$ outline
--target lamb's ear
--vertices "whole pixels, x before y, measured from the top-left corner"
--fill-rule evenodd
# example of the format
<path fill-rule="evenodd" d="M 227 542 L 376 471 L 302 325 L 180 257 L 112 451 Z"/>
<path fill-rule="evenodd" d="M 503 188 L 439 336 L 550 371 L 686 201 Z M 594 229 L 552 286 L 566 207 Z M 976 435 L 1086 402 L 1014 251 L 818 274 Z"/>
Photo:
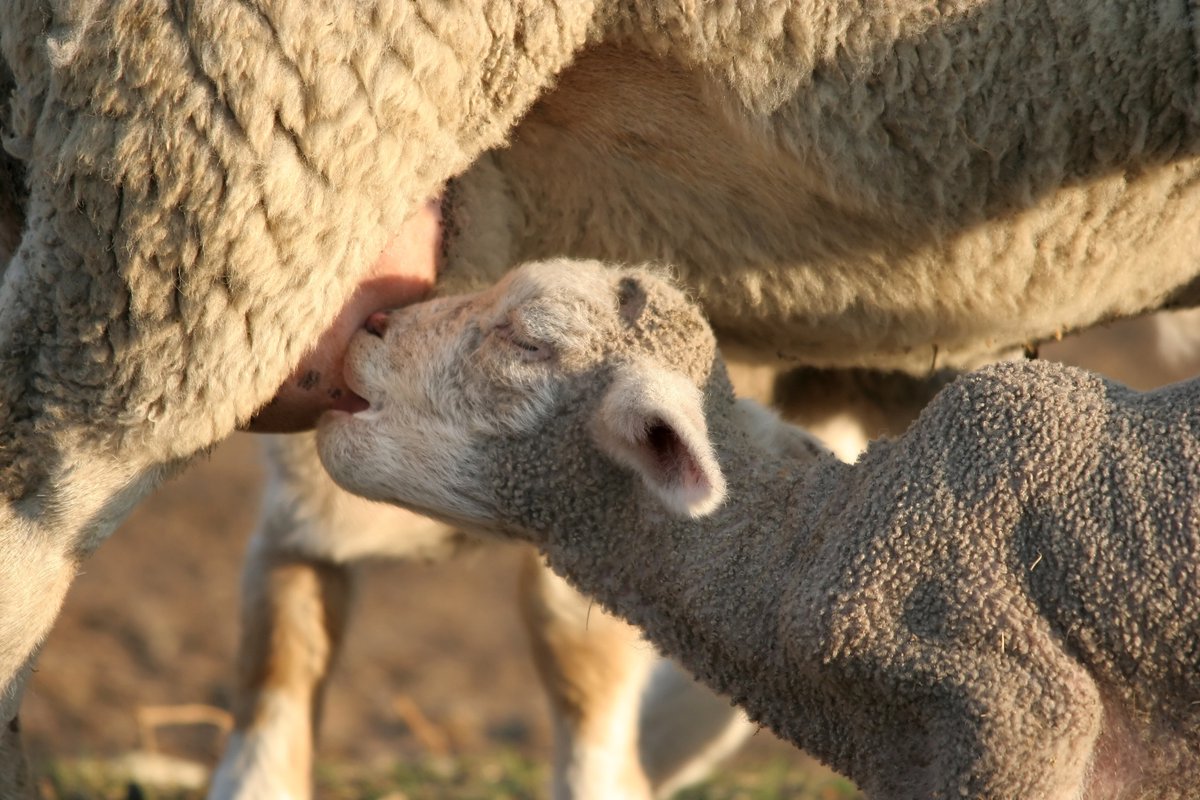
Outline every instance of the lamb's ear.
<path fill-rule="evenodd" d="M 700 391 L 681 374 L 646 364 L 621 366 L 608 390 L 593 421 L 593 435 L 601 449 L 620 463 L 633 469 L 672 512 L 685 517 L 700 517 L 716 509 L 724 498 L 726 485 L 708 436 Z"/>

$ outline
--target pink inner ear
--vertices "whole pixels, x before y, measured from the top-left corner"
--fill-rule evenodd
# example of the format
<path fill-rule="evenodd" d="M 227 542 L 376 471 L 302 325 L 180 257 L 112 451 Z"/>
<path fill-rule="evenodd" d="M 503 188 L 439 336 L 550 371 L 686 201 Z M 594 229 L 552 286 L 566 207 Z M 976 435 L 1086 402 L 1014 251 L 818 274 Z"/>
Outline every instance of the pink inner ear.
<path fill-rule="evenodd" d="M 652 419 L 646 430 L 645 442 L 654 459 L 655 465 L 666 481 L 692 487 L 708 485 L 707 478 L 691 452 L 673 428 L 662 419 Z"/>
<path fill-rule="evenodd" d="M 683 483 L 688 486 L 708 486 L 708 481 L 706 476 L 693 459 L 688 458 L 684 466 L 685 474 L 683 478 Z"/>

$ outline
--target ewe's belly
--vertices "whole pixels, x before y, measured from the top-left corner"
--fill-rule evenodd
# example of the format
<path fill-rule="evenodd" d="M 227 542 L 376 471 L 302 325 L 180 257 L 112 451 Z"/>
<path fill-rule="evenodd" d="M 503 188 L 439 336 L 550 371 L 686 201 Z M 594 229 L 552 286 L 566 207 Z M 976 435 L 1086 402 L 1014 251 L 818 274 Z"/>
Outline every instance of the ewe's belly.
<path fill-rule="evenodd" d="M 1087 186 L 1062 189 L 1033 208 L 907 247 L 902 240 L 854 252 L 855 235 L 851 230 L 835 243 L 842 252 L 815 253 L 794 241 L 764 259 L 739 258 L 738 243 L 757 238 L 728 236 L 724 252 L 715 249 L 679 261 L 680 274 L 696 288 L 715 326 L 731 339 L 787 359 L 822 366 L 892 366 L 914 369 L 977 363 L 1001 350 L 1044 340 L 1106 320 L 1156 309 L 1195 278 L 1200 270 L 1200 196 L 1192 186 L 1200 164 L 1193 161 L 1129 182 L 1122 175 L 1101 179 Z"/>
<path fill-rule="evenodd" d="M 1045 123 L 1031 118 L 1013 130 L 978 122 L 967 107 L 936 108 L 937 118 L 912 128 L 913 108 L 871 97 L 871 85 L 811 85 L 771 113 L 754 116 L 718 86 L 665 60 L 604 46 L 583 55 L 515 132 L 511 147 L 492 155 L 514 204 L 514 256 L 517 260 L 563 254 L 616 259 L 666 261 L 698 294 L 717 329 L 763 355 L 823 366 L 869 365 L 923 369 L 968 361 L 1098 321 L 1155 308 L 1197 274 L 1200 239 L 1200 161 L 1186 154 L 1192 143 L 1183 117 L 1127 146 L 1138 158 L 1125 158 L 1124 131 L 1114 141 L 1040 140 L 1047 124 L 1071 131 L 1071 108 Z M 1168 142 L 1156 156 L 1146 140 Z M 938 130 L 933 144 L 917 139 Z"/>

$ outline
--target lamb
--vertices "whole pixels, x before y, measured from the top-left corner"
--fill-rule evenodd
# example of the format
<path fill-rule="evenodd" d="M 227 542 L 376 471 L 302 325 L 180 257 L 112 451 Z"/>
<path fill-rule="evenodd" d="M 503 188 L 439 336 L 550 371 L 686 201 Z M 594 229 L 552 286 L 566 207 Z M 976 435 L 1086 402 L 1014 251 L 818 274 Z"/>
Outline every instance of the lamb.
<path fill-rule="evenodd" d="M 248 548 L 242 583 L 241 629 L 234 705 L 236 724 L 209 790 L 211 800 L 311 797 L 313 754 L 321 706 L 351 612 L 361 560 L 383 558 L 440 559 L 481 544 L 448 526 L 347 494 L 332 483 L 316 459 L 314 437 L 309 434 L 270 438 L 266 446 L 268 477 L 261 521 Z M 535 663 L 550 698 L 555 733 L 552 797 L 576 800 L 668 796 L 681 786 L 699 779 L 754 730 L 743 718 L 668 662 L 657 666 L 654 652 L 628 624 L 609 616 L 546 569 L 531 549 L 518 583 L 522 616 L 532 644 Z"/>
<path fill-rule="evenodd" d="M 426 559 L 447 557 L 467 544 L 460 533 L 405 511 L 356 498 L 339 490 L 319 465 L 312 436 L 269 437 L 265 447 L 269 481 L 261 520 L 248 551 L 243 582 L 242 631 L 235 704 L 237 725 L 209 794 L 212 799 L 308 796 L 317 719 L 353 604 L 358 560 L 379 558 Z M 551 796 L 559 800 L 666 797 L 705 775 L 754 731 L 741 712 L 688 678 L 674 662 L 657 656 L 632 627 L 604 611 L 552 573 L 531 549 L 518 583 L 520 605 L 535 662 L 548 696 L 555 733 Z M 902 433 L 937 391 L 954 376 L 949 370 L 922 377 L 858 370 L 797 369 L 778 376 L 774 368 L 726 362 L 736 394 L 776 404 L 784 418 L 814 433 L 842 459 L 853 463 L 871 438 Z M 1091 369 L 1139 390 L 1148 390 L 1196 375 L 1200 356 L 1199 309 L 1112 324 L 1041 348 L 1041 357 Z"/>
<path fill-rule="evenodd" d="M 1140 394 L 1081 370 L 1041 362 L 1007 363 L 969 374 L 943 390 L 902 437 L 874 442 L 856 465 L 842 464 L 807 437 L 733 394 L 701 311 L 670 284 L 646 270 L 554 261 L 527 265 L 489 290 L 378 315 L 352 342 L 346 379 L 371 404 L 363 413 L 328 412 L 318 428 L 319 455 L 335 481 L 355 494 L 408 507 L 466 528 L 534 542 L 555 570 L 643 629 L 649 639 L 776 732 L 852 777 L 870 796 L 883 798 L 1190 797 L 1200 781 L 1200 556 L 1196 382 Z"/>
<path fill-rule="evenodd" d="M 756 353 L 814 365 L 967 365 L 1028 340 L 1173 303 L 1194 304 L 1199 207 L 1193 9 L 1172 0 L 1051 0 L 1046 3 L 800 0 L 709 5 L 657 0 L 486 0 L 448 5 L 404 0 L 166 3 L 155 0 L 14 0 L 0 20 L 0 116 L 6 177 L 15 163 L 22 232 L 0 290 L 0 736 L 10 738 L 26 672 L 78 565 L 152 487 L 248 419 L 275 394 L 405 216 L 455 178 L 443 281 L 447 290 L 487 281 L 525 259 L 563 256 L 670 260 L 721 331 Z M 0 795 L 16 794 L 14 764 L 0 758 Z"/>
<path fill-rule="evenodd" d="M 237 723 L 208 794 L 212 800 L 284 796 L 309 797 L 317 721 L 352 607 L 360 560 L 381 558 L 440 559 L 479 544 L 449 526 L 346 494 L 333 483 L 317 461 L 315 439 L 306 434 L 268 439 L 265 446 L 268 480 L 260 521 L 248 549 L 242 582 L 241 632 L 234 704 Z M 549 700 L 554 733 L 551 796 L 559 800 L 666 797 L 701 779 L 754 732 L 745 716 L 654 652 L 631 626 L 608 614 L 547 569 L 531 549 L 518 580 L 519 603 L 537 670 Z M 901 432 L 947 378 L 944 371 L 928 379 L 857 371 L 802 370 L 778 380 L 771 367 L 735 363 L 726 365 L 737 394 L 783 405 L 790 420 L 800 420 L 845 460 L 854 461 L 870 433 Z M 1142 351 L 1135 357 L 1143 372 L 1152 360 Z M 1142 350 L 1157 351 L 1151 341 Z"/>

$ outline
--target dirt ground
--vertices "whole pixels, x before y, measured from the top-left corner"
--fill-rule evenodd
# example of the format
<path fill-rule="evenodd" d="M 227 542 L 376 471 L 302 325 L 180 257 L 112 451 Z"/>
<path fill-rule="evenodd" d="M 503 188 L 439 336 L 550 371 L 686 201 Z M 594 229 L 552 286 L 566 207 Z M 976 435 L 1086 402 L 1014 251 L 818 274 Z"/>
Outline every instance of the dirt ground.
<path fill-rule="evenodd" d="M 255 522 L 262 478 L 259 451 L 252 436 L 238 435 L 145 502 L 84 567 L 44 650 L 21 715 L 31 751 L 36 755 L 104 754 L 124 751 L 140 745 L 136 711 L 141 706 L 201 703 L 229 709 L 237 628 L 238 582 L 242 551 Z M 329 755 L 359 758 L 400 753 L 420 745 L 393 709 L 397 696 L 406 695 L 462 748 L 479 747 L 494 738 L 518 747 L 543 748 L 548 741 L 544 702 L 535 681 L 514 607 L 516 547 L 486 547 L 441 565 L 386 563 L 368 566 L 345 649 L 326 706 L 321 749 Z M 179 731 L 177 745 L 193 745 L 198 735 Z"/>
<path fill-rule="evenodd" d="M 262 477 L 258 448 L 252 436 L 238 434 L 138 507 L 129 520 L 87 562 L 44 649 L 21 714 L 32 758 L 115 755 L 145 745 L 138 730 L 139 707 L 202 704 L 229 709 L 237 628 L 238 580 L 242 551 L 255 521 Z M 481 547 L 442 564 L 381 563 L 368 566 L 345 648 L 328 696 L 320 749 L 322 757 L 367 763 L 429 754 L 396 706 L 411 704 L 450 742 L 454 753 L 475 753 L 499 746 L 541 758 L 550 751 L 545 701 L 535 677 L 515 607 L 517 546 Z M 220 736 L 212 726 L 158 728 L 162 749 L 212 763 L 219 751 Z M 755 743 L 756 750 L 786 752 L 782 745 Z"/>

